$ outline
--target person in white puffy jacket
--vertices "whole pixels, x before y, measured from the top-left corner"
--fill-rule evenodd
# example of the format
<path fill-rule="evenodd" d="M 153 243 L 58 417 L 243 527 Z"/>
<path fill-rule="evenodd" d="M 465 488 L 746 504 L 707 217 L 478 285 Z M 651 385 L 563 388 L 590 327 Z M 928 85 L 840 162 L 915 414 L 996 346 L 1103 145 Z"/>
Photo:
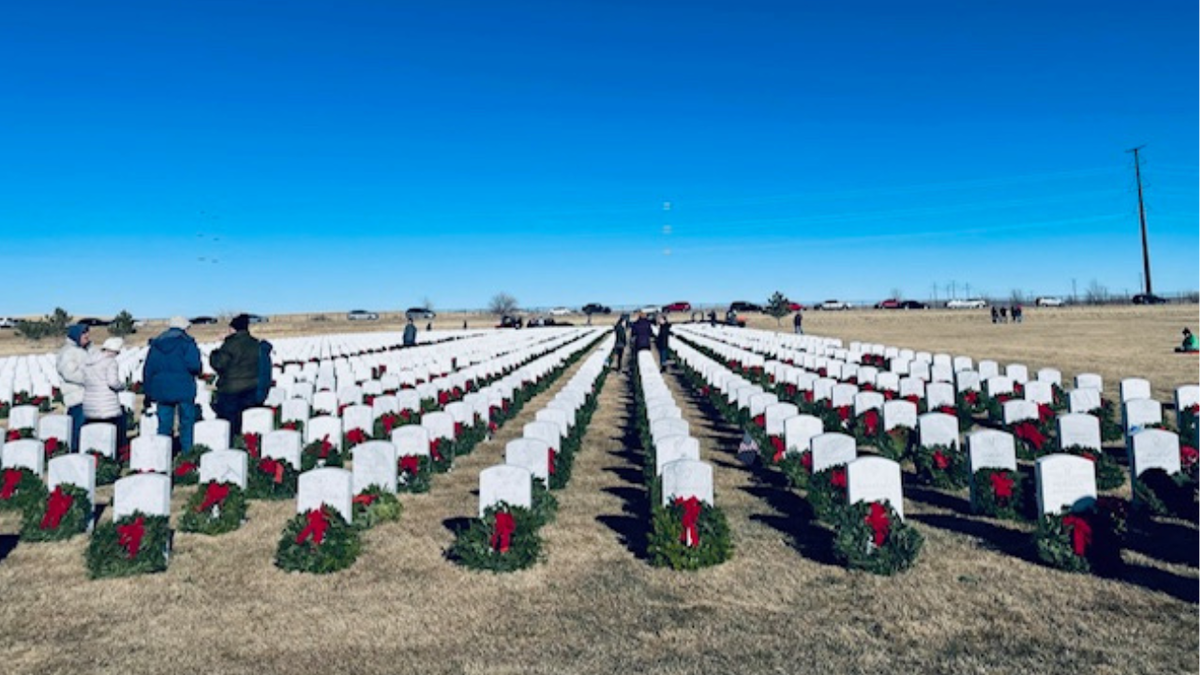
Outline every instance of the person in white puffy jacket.
<path fill-rule="evenodd" d="M 117 429 L 117 449 L 122 448 L 128 444 L 125 414 L 117 394 L 124 389 L 124 384 L 119 377 L 119 370 L 116 358 L 123 346 L 123 340 L 117 336 L 106 340 L 99 351 L 91 354 L 84 371 L 84 385 L 83 410 L 88 422 L 101 422 L 114 424 Z M 85 452 L 89 448 L 79 448 Z"/>
<path fill-rule="evenodd" d="M 69 327 L 66 339 L 57 356 L 56 368 L 61 380 L 61 391 L 63 402 L 72 421 L 72 436 L 68 443 L 72 448 L 77 447 L 81 428 L 86 420 L 83 410 L 84 384 L 84 371 L 88 360 L 91 345 L 88 325 L 76 324 Z"/>

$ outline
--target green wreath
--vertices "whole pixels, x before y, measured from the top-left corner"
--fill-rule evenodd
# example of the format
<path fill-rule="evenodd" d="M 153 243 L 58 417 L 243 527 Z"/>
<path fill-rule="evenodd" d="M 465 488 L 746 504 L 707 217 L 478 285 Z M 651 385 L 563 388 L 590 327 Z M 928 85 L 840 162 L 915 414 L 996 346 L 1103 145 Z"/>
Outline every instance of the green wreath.
<path fill-rule="evenodd" d="M 483 517 L 472 521 L 470 525 L 456 532 L 455 540 L 445 554 L 449 559 L 469 569 L 497 572 L 509 572 L 530 567 L 543 558 L 541 537 L 538 533 L 538 522 L 530 510 L 501 502 L 486 509 Z M 498 536 L 495 525 L 497 513 L 506 513 L 511 516 L 514 528 L 509 537 L 508 548 L 502 553 L 499 549 L 502 541 Z"/>
<path fill-rule="evenodd" d="M 784 458 L 777 464 L 787 478 L 790 485 L 796 489 L 807 489 L 811 479 L 811 451 L 806 449 L 801 452 L 785 452 Z"/>
<path fill-rule="evenodd" d="M 240 487 L 234 484 L 209 481 L 202 485 L 188 500 L 178 521 L 180 531 L 211 535 L 221 534 L 237 530 L 245 519 L 247 507 L 245 493 Z"/>
<path fill-rule="evenodd" d="M 977 514 L 995 518 L 1011 520 L 1023 520 L 1023 507 L 1025 498 L 1024 485 L 1024 478 L 1019 471 L 995 468 L 983 468 L 974 472 L 974 503 Z M 1006 497 L 997 494 L 1006 490 L 1010 493 Z"/>
<path fill-rule="evenodd" d="M 167 568 L 170 533 L 167 516 L 147 516 L 139 511 L 114 521 L 98 525 L 90 540 L 86 553 L 86 561 L 90 577 L 94 579 L 129 576 L 163 571 Z M 140 538 L 125 533 L 127 529 L 140 529 Z"/>
<path fill-rule="evenodd" d="M 558 507 L 557 499 L 546 486 L 544 481 L 540 478 L 533 478 L 531 488 L 531 513 L 534 521 L 539 528 L 554 521 L 557 515 Z"/>
<path fill-rule="evenodd" d="M 897 426 L 885 432 L 881 432 L 874 438 L 873 443 L 881 455 L 896 462 L 901 462 L 909 455 L 915 434 L 914 430 L 903 426 Z"/>
<path fill-rule="evenodd" d="M 1194 514 L 1194 485 L 1190 478 L 1184 473 L 1169 474 L 1163 469 L 1156 468 L 1144 471 L 1132 481 L 1133 485 L 1134 505 L 1140 511 L 1154 515 L 1188 518 L 1190 514 Z"/>
<path fill-rule="evenodd" d="M 815 473 L 810 476 L 806 492 L 806 498 L 813 510 L 815 518 L 826 523 L 831 523 L 835 521 L 838 513 L 847 505 L 846 470 L 844 466 L 834 466 Z"/>
<path fill-rule="evenodd" d="M 298 487 L 298 474 L 289 461 L 279 459 L 263 458 L 249 466 L 247 481 L 247 497 L 251 499 L 259 499 L 276 501 L 295 498 Z"/>
<path fill-rule="evenodd" d="M 96 467 L 95 477 L 97 486 L 113 484 L 121 475 L 122 466 L 119 460 L 114 457 L 108 457 L 95 450 L 88 450 L 87 454 L 91 455 L 95 459 Z"/>
<path fill-rule="evenodd" d="M 923 544 L 923 537 L 917 530 L 906 523 L 887 502 L 859 502 L 840 510 L 835 524 L 836 532 L 833 546 L 835 557 L 852 569 L 862 570 L 881 575 L 891 575 L 909 568 L 915 563 Z"/>
<path fill-rule="evenodd" d="M 23 511 L 34 505 L 44 502 L 47 497 L 46 486 L 38 476 L 27 468 L 22 467 L 0 469 L 0 480 L 9 489 L 7 498 L 0 492 L 0 510 Z"/>
<path fill-rule="evenodd" d="M 344 467 L 343 453 L 330 442 L 326 448 L 326 440 L 316 440 L 303 447 L 301 455 L 301 472 L 321 467 Z"/>
<path fill-rule="evenodd" d="M 353 513 L 353 526 L 360 530 L 367 530 L 380 523 L 399 520 L 404 508 L 395 495 L 382 489 L 377 485 L 372 484 L 355 497 L 352 503 Z"/>
<path fill-rule="evenodd" d="M 418 458 L 416 474 L 400 466 L 398 470 L 398 478 L 397 491 L 409 493 L 425 493 L 430 489 L 430 474 L 432 470 L 432 459 L 428 456 L 413 456 Z M 403 463 L 404 458 L 400 458 L 399 462 Z"/>
<path fill-rule="evenodd" d="M 652 565 L 677 570 L 694 570 L 723 563 L 732 557 L 733 550 L 728 523 L 725 516 L 721 510 L 704 502 L 699 502 L 699 513 L 695 527 L 698 543 L 691 547 L 684 540 L 684 521 L 685 507 L 676 501 L 663 506 L 655 506 L 652 510 L 652 528 L 649 535 L 648 550 Z"/>
<path fill-rule="evenodd" d="M 20 535 L 21 541 L 36 542 L 61 541 L 86 531 L 93 518 L 93 507 L 85 489 L 69 484 L 60 484 L 45 500 L 29 503 L 24 510 Z M 63 499 L 69 500 L 69 504 L 55 525 L 47 515 L 51 502 L 59 500 L 58 509 L 65 503 Z"/>
<path fill-rule="evenodd" d="M 325 504 L 318 508 L 292 518 L 285 527 L 277 548 L 275 563 L 282 570 L 323 574 L 335 572 L 348 567 L 354 563 L 361 549 L 361 542 L 358 530 L 346 522 L 338 511 Z"/>
<path fill-rule="evenodd" d="M 919 477 L 936 488 L 954 490 L 964 488 L 968 483 L 968 471 L 965 453 L 950 446 L 941 444 L 932 446 L 918 445 L 914 452 L 914 462 Z"/>
<path fill-rule="evenodd" d="M 1047 514 L 1039 518 L 1034 535 L 1035 546 L 1040 560 L 1049 566 L 1071 572 L 1108 572 L 1120 567 L 1121 540 L 1125 525 L 1123 516 L 1099 501 L 1078 511 L 1065 510 L 1059 515 Z M 1081 526 L 1086 529 L 1086 534 L 1077 533 Z"/>
<path fill-rule="evenodd" d="M 200 456 L 205 452 L 209 452 L 209 447 L 202 445 L 196 445 L 186 453 L 180 453 L 172 460 L 172 485 L 196 485 L 199 481 L 199 470 Z"/>

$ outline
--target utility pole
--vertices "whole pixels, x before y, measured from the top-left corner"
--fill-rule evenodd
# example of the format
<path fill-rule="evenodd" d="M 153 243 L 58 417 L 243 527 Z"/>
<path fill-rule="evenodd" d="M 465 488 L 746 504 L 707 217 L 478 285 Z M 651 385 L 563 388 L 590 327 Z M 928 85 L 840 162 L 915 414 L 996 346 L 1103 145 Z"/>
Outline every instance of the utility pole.
<path fill-rule="evenodd" d="M 1144 208 L 1143 191 L 1140 176 L 1140 162 L 1139 151 L 1146 146 L 1142 145 L 1127 151 L 1133 153 L 1137 186 L 1139 214 L 1141 233 L 1145 285 L 1143 290 L 1147 295 L 1152 294 L 1152 284 L 1151 280 L 1146 221 Z"/>

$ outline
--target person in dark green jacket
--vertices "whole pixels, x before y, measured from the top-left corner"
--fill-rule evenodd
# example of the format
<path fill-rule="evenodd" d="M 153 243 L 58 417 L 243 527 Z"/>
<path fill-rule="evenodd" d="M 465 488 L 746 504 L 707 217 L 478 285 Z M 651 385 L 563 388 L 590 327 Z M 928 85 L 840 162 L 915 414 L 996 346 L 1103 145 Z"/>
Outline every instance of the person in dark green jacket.
<path fill-rule="evenodd" d="M 212 406 L 218 417 L 229 421 L 232 435 L 241 434 L 241 417 L 243 411 L 257 404 L 257 393 L 259 385 L 259 362 L 261 355 L 260 341 L 248 333 L 249 317 L 245 314 L 239 314 L 230 321 L 230 331 L 223 344 L 210 355 L 210 365 L 217 374 L 216 397 Z"/>
<path fill-rule="evenodd" d="M 1196 336 L 1191 333 L 1190 329 L 1185 327 L 1182 332 L 1184 337 L 1181 346 L 1176 348 L 1175 352 L 1192 353 L 1200 351 L 1200 341 L 1198 341 Z"/>

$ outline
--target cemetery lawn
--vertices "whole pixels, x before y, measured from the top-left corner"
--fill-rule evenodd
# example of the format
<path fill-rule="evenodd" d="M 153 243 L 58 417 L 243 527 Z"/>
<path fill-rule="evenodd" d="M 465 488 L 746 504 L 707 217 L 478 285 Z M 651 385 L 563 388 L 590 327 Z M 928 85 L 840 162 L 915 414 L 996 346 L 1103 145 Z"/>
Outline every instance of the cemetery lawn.
<path fill-rule="evenodd" d="M 1196 673 L 1200 639 L 1197 523 L 1160 518 L 1133 539 L 1122 579 L 1067 574 L 1037 564 L 1028 525 L 971 516 L 964 492 L 915 487 L 906 471 L 906 514 L 927 540 L 913 570 L 891 578 L 847 571 L 833 562 L 830 531 L 812 522 L 807 505 L 776 470 L 742 468 L 733 455 L 741 436 L 669 372 L 667 381 L 715 473 L 717 502 L 728 517 L 735 549 L 732 561 L 694 573 L 651 568 L 644 554 L 649 515 L 634 427 L 631 390 L 626 375 L 610 373 L 566 489 L 558 492 L 559 516 L 542 530 L 548 560 L 532 569 L 502 576 L 465 570 L 443 559 L 455 526 L 476 513 L 478 471 L 502 460 L 503 448 L 576 371 L 577 364 L 471 455 L 457 460 L 453 472 L 435 477 L 430 493 L 401 495 L 403 517 L 364 533 L 362 554 L 351 568 L 328 576 L 289 574 L 275 568 L 271 558 L 294 503 L 251 501 L 246 525 L 219 538 L 176 532 L 174 554 L 165 574 L 89 582 L 83 560 L 86 538 L 46 544 L 16 543 L 19 515 L 0 512 L 0 662 L 3 673 L 636 673 Z M 806 332 L 895 345 L 1061 369 L 1066 380 L 1083 371 L 1102 373 L 1111 397 L 1120 376 L 1147 376 L 1158 399 L 1168 401 L 1175 385 L 1197 382 L 1197 357 L 1171 354 L 1182 327 L 1196 325 L 1197 307 L 1026 309 L 1024 325 L 992 325 L 983 312 L 806 312 Z M 295 335 L 343 328 L 298 321 Z M 173 492 L 174 522 L 194 485 Z M 774 328 L 774 319 L 754 316 L 752 326 Z M 112 500 L 110 487 L 97 491 L 102 506 Z"/>

